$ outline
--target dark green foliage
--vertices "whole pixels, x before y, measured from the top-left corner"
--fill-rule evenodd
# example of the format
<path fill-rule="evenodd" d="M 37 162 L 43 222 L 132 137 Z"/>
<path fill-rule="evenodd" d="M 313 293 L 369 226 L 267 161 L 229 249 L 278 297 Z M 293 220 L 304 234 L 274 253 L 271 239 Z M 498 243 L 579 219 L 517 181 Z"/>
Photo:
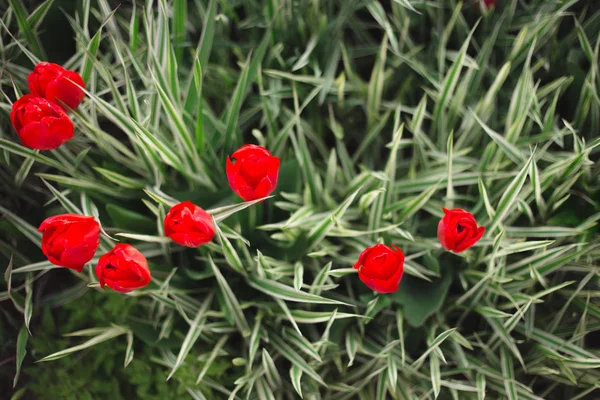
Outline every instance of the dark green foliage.
<path fill-rule="evenodd" d="M 46 16 L 30 2 L 0 6 L 3 25 L 0 31 L 0 265 L 14 264 L 0 287 L 0 391 L 24 398 L 79 399 L 295 399 L 417 399 L 579 399 L 595 397 L 600 374 L 600 309 L 599 298 L 600 140 L 600 13 L 592 0 L 498 0 L 496 9 L 485 11 L 466 1 L 413 1 L 153 0 L 119 5 L 106 0 L 54 1 Z M 133 244 L 149 258 L 153 284 L 128 296 L 97 288 L 92 262 L 81 275 L 43 263 L 36 228 L 44 218 L 72 208 L 99 217 L 107 234 Z M 50 60 L 85 74 L 89 95 L 73 116 L 77 137 L 56 151 L 37 153 L 22 147 L 8 120 L 12 100 L 27 91 L 26 76 L 43 50 Z M 268 200 L 248 207 L 231 192 L 225 174 L 225 159 L 242 143 L 261 143 L 282 159 L 278 188 Z M 196 250 L 182 248 L 161 238 L 162 219 L 170 204 L 187 199 L 214 213 L 223 236 Z M 399 245 L 406 255 L 405 275 L 397 293 L 383 296 L 370 291 L 351 268 L 361 251 L 377 242 Z M 468 209 L 488 231 L 475 247 L 459 255 L 443 251 L 435 237 L 442 206 Z M 26 308 L 33 311 L 22 369 L 14 392 L 18 335 L 25 325 Z M 220 206 L 238 205 L 226 219 Z M 107 238 L 98 256 L 113 244 Z"/>

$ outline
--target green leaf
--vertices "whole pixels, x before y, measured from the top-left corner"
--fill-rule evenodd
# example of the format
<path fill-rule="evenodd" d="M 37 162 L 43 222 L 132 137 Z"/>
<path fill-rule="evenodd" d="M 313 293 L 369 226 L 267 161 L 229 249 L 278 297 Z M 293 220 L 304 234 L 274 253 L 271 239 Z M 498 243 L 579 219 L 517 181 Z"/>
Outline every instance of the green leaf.
<path fill-rule="evenodd" d="M 323 361 L 315 349 L 315 345 L 309 341 L 303 336 L 301 332 L 285 329 L 284 331 L 287 341 L 316 361 L 322 363 Z"/>
<path fill-rule="evenodd" d="M 514 380 L 514 369 L 511 356 L 508 350 L 504 347 L 502 347 L 501 352 L 501 361 L 502 369 L 504 380 L 504 384 L 506 391 L 508 400 L 517 400 L 519 397 L 516 388 Z"/>
<path fill-rule="evenodd" d="M 98 344 L 124 334 L 128 332 L 125 328 L 118 326 L 114 326 L 110 328 L 105 328 L 102 333 L 100 333 L 91 339 L 79 345 L 74 346 L 70 348 L 57 352 L 47 356 L 37 362 L 42 362 L 53 361 L 64 357 L 76 352 L 87 349 Z"/>
<path fill-rule="evenodd" d="M 264 57 L 269 43 L 270 33 L 268 30 L 265 34 L 252 59 L 248 58 L 240 75 L 238 82 L 227 110 L 226 121 L 226 129 L 224 141 L 224 148 L 227 153 L 234 150 L 232 146 L 237 143 L 236 136 L 238 120 L 242 104 L 250 87 L 256 78 L 256 75 Z"/>
<path fill-rule="evenodd" d="M 94 169 L 110 181 L 126 189 L 140 189 L 145 187 L 147 185 L 143 181 L 128 177 L 116 172 L 102 168 L 98 167 L 94 167 Z"/>
<path fill-rule="evenodd" d="M 47 0 L 42 3 L 28 16 L 27 21 L 28 25 L 35 31 L 39 28 L 39 26 L 43 21 L 54 2 L 54 0 Z"/>
<path fill-rule="evenodd" d="M 526 180 L 533 158 L 533 153 L 517 175 L 504 191 L 496 208 L 496 212 L 489 225 L 486 226 L 486 235 L 492 235 L 497 227 L 502 223 L 504 219 L 510 212 Z"/>
<path fill-rule="evenodd" d="M 116 227 L 124 230 L 136 232 L 154 232 L 156 229 L 156 222 L 144 215 L 123 207 L 113 204 L 106 204 L 106 210 L 111 218 L 114 225 Z"/>
<path fill-rule="evenodd" d="M 20 375 L 21 367 L 24 359 L 27 353 L 26 349 L 29 335 L 28 332 L 28 328 L 22 327 L 19 332 L 17 339 L 16 367 L 16 370 L 13 382 L 13 388 L 16 387 L 17 382 Z"/>
<path fill-rule="evenodd" d="M 438 348 L 449 336 L 453 334 L 456 328 L 452 328 L 445 331 L 440 334 L 428 345 L 428 349 L 411 365 L 414 367 L 420 365 L 426 359 L 429 354 L 438 349 Z"/>
<path fill-rule="evenodd" d="M 538 328 L 534 328 L 531 334 L 531 339 L 548 347 L 565 353 L 577 358 L 586 359 L 597 359 L 598 357 L 593 353 L 574 344 L 568 342 L 557 336 Z M 520 323 L 514 328 L 518 332 L 524 334 L 525 330 L 524 326 Z"/>
<path fill-rule="evenodd" d="M 265 371 L 265 375 L 271 387 L 278 388 L 276 387 L 281 387 L 282 383 L 281 377 L 275 364 L 272 358 L 267 349 L 263 348 L 262 351 L 262 364 Z"/>
<path fill-rule="evenodd" d="M 421 209 L 429 200 L 437 190 L 439 185 L 439 182 L 429 188 L 419 195 L 413 198 L 406 204 L 404 206 L 398 216 L 398 220 L 403 221 L 413 215 Z M 395 205 L 391 205 L 391 209 L 393 209 Z"/>
<path fill-rule="evenodd" d="M 235 249 L 231 243 L 223 233 L 216 222 L 214 224 L 217 235 L 221 244 L 221 247 L 227 261 L 228 265 L 232 267 L 232 269 L 241 274 L 246 275 L 247 273 L 238 254 Z"/>
<path fill-rule="evenodd" d="M 293 386 L 296 391 L 300 397 L 301 398 L 303 398 L 302 392 L 301 381 L 302 376 L 303 372 L 302 370 L 299 366 L 294 364 L 290 369 L 290 378 Z"/>
<path fill-rule="evenodd" d="M 33 285 L 31 274 L 29 274 L 26 281 L 25 286 L 26 294 L 25 298 L 24 313 L 24 319 L 25 325 L 30 335 L 31 335 L 30 325 L 30 321 L 32 316 L 33 310 L 33 294 L 32 283 Z"/>
<path fill-rule="evenodd" d="M 473 34 L 478 24 L 475 24 L 459 51 L 458 55 L 451 68 L 447 73 L 445 77 L 439 92 L 434 111 L 434 121 L 436 122 L 439 141 L 440 144 L 445 144 L 447 135 L 445 123 L 445 109 L 450 103 L 449 99 L 451 98 L 458 83 L 463 66 L 467 53 L 468 48 Z"/>
<path fill-rule="evenodd" d="M 306 361 L 296 352 L 278 335 L 274 333 L 270 333 L 269 336 L 273 344 L 277 349 L 279 353 L 280 353 L 294 365 L 298 367 L 301 370 L 320 384 L 325 385 L 325 383 L 322 379 Z"/>
<path fill-rule="evenodd" d="M 215 221 L 218 222 L 223 220 L 236 213 L 249 207 L 260 203 L 267 199 L 268 199 L 274 196 L 269 196 L 260 199 L 254 200 L 232 205 L 206 210 L 208 214 L 212 215 Z"/>
<path fill-rule="evenodd" d="M 183 55 L 183 47 L 185 40 L 186 29 L 185 25 L 188 17 L 187 12 L 187 0 L 175 0 L 173 4 L 173 9 L 172 32 L 174 45 L 178 63 L 182 61 L 181 60 Z"/>
<path fill-rule="evenodd" d="M 205 315 L 212 302 L 213 295 L 209 294 L 206 298 L 198 310 L 194 319 L 191 324 L 187 334 L 181 345 L 177 358 L 167 378 L 168 381 L 184 362 L 185 359 L 197 340 L 204 328 L 206 323 L 206 317 Z"/>
<path fill-rule="evenodd" d="M 207 9 L 203 23 L 203 27 L 201 37 L 197 49 L 197 57 L 201 66 L 202 66 L 206 69 L 208 66 L 208 62 L 212 47 L 215 30 L 215 17 L 217 5 L 217 0 L 210 0 Z"/>
<path fill-rule="evenodd" d="M 471 110 L 472 115 L 490 137 L 507 156 L 517 165 L 521 164 L 526 161 L 526 156 L 515 146 L 507 140 L 501 135 L 494 131 L 490 128 Z"/>
<path fill-rule="evenodd" d="M 41 247 L 41 233 L 38 232 L 37 229 L 21 218 L 15 214 L 11 212 L 4 207 L 0 206 L 0 211 L 8 221 L 12 224 L 25 236 L 32 242 L 37 245 Z"/>
<path fill-rule="evenodd" d="M 36 175 L 44 179 L 56 182 L 63 185 L 79 190 L 84 191 L 96 192 L 102 194 L 124 199 L 131 197 L 131 195 L 125 193 L 114 189 L 114 187 L 109 187 L 102 182 L 93 180 L 88 178 L 72 178 L 59 175 L 40 173 Z"/>
<path fill-rule="evenodd" d="M 112 17 L 116 11 L 116 9 L 107 16 L 94 35 L 88 44 L 86 52 L 85 51 L 86 56 L 81 69 L 81 76 L 84 82 L 89 84 L 90 79 L 96 59 L 100 44 L 100 41 L 102 37 L 102 32 L 104 27 Z"/>
<path fill-rule="evenodd" d="M 302 263 L 296 263 L 294 267 L 294 283 L 293 285 L 295 290 L 299 291 L 302 287 L 303 283 L 304 268 Z"/>
<path fill-rule="evenodd" d="M 331 213 L 330 217 L 326 219 L 321 223 L 313 228 L 308 235 L 308 241 L 309 243 L 308 248 L 309 250 L 313 248 L 325 238 L 330 230 L 333 229 L 335 223 L 339 221 L 339 220 L 350 206 L 362 188 L 360 188 L 352 194 L 341 204 Z"/>
<path fill-rule="evenodd" d="M 372 126 L 377 118 L 379 113 L 384 83 L 384 75 L 387 52 L 388 36 L 385 35 L 380 46 L 380 49 L 374 66 L 372 72 L 368 88 L 367 110 L 368 118 L 368 126 Z"/>
<path fill-rule="evenodd" d="M 486 379 L 484 374 L 478 373 L 476 377 L 477 386 L 478 400 L 483 400 L 485 399 L 486 389 Z"/>
<path fill-rule="evenodd" d="M 388 388 L 394 393 L 396 392 L 396 388 L 398 379 L 398 370 L 397 359 L 394 354 L 390 353 L 388 356 L 387 378 Z"/>
<path fill-rule="evenodd" d="M 482 307 L 476 307 L 474 310 L 482 315 L 487 316 L 493 318 L 507 318 L 511 317 L 511 314 L 506 313 L 496 309 L 492 307 L 484 306 L 480 306 Z"/>
<path fill-rule="evenodd" d="M 290 315 L 293 320 L 298 323 L 307 324 L 316 324 L 325 322 L 332 321 L 339 319 L 354 318 L 368 318 L 363 315 L 337 312 L 333 314 L 329 312 L 308 311 L 304 310 L 295 309 L 290 311 Z M 332 317 L 336 317 L 332 319 Z"/>
<path fill-rule="evenodd" d="M 127 346 L 124 359 L 124 368 L 125 368 L 130 364 L 133 359 L 134 355 L 133 342 L 133 334 L 130 330 L 127 334 Z"/>
<path fill-rule="evenodd" d="M 19 28 L 20 33 L 25 37 L 33 53 L 39 58 L 43 60 L 47 58 L 42 48 L 39 40 L 33 28 L 36 21 L 28 21 L 27 11 L 24 6 L 23 2 L 16 0 L 9 0 L 9 4 L 11 9 L 15 15 Z"/>
<path fill-rule="evenodd" d="M 205 144 L 203 105 L 202 88 L 202 81 L 203 77 L 201 63 L 197 57 L 194 64 L 193 78 L 194 76 L 194 82 L 198 104 L 196 112 L 195 135 L 196 148 L 198 152 L 203 153 Z"/>
<path fill-rule="evenodd" d="M 39 153 L 39 151 L 27 148 L 21 145 L 12 142 L 5 139 L 0 138 L 0 148 L 9 152 L 26 158 L 34 160 L 42 164 L 50 166 L 64 172 L 70 172 L 70 170 L 60 163 L 54 160 Z"/>
<path fill-rule="evenodd" d="M 200 159 L 194 143 L 190 134 L 188 133 L 182 117 L 182 112 L 172 100 L 164 89 L 162 85 L 153 74 L 152 78 L 160 99 L 163 108 L 166 112 L 174 139 L 184 151 L 191 163 L 194 173 L 204 173 L 205 168 Z M 213 185 L 207 175 L 206 178 L 206 183 L 209 183 L 209 187 Z"/>
<path fill-rule="evenodd" d="M 249 336 L 251 333 L 250 329 L 238 300 L 237 299 L 226 280 L 223 276 L 210 255 L 208 255 L 208 259 L 222 293 L 225 303 L 231 314 L 236 325 L 242 334 L 243 338 Z"/>
<path fill-rule="evenodd" d="M 303 303 L 330 304 L 343 305 L 350 305 L 339 301 L 329 299 L 313 294 L 300 291 L 278 282 L 267 279 L 264 279 L 254 275 L 248 275 L 248 281 L 249 285 L 258 290 L 272 297 L 288 301 Z"/>
<path fill-rule="evenodd" d="M 17 186 L 21 186 L 28 175 L 30 170 L 33 165 L 35 160 L 32 158 L 27 158 L 23 163 L 19 169 L 15 177 L 15 182 Z"/>
<path fill-rule="evenodd" d="M 441 388 L 441 380 L 440 371 L 439 358 L 434 352 L 430 357 L 430 378 L 432 383 L 434 394 L 434 398 L 438 398 Z"/>
<path fill-rule="evenodd" d="M 422 325 L 428 316 L 438 311 L 444 302 L 452 279 L 450 273 L 445 272 L 440 279 L 435 279 L 431 282 L 429 282 L 409 276 L 404 276 L 397 292 L 391 295 L 392 299 L 403 306 L 403 314 L 409 324 L 415 327 Z"/>
<path fill-rule="evenodd" d="M 114 236 L 120 237 L 151 243 L 170 243 L 171 239 L 167 237 L 161 236 L 156 236 L 137 234 L 122 233 L 118 233 Z"/>
<path fill-rule="evenodd" d="M 201 382 L 219 353 L 229 338 L 229 336 L 225 335 L 220 338 L 215 345 L 210 354 L 201 371 L 196 380 L 196 384 Z"/>

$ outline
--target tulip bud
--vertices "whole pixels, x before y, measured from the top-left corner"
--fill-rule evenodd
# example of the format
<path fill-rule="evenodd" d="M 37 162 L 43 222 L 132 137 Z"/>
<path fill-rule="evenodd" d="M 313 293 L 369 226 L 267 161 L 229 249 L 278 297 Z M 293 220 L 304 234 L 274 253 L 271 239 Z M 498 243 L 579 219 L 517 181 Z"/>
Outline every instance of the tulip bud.
<path fill-rule="evenodd" d="M 13 126 L 22 141 L 24 146 L 35 149 L 42 150 L 53 150 L 72 138 L 74 134 L 74 127 L 72 122 L 65 112 L 58 106 L 42 98 L 27 94 L 18 99 L 13 105 L 10 117 Z"/>
<path fill-rule="evenodd" d="M 59 65 L 46 62 L 41 62 L 35 66 L 34 70 L 29 74 L 28 79 L 29 88 L 32 94 L 46 99 L 61 106 L 65 105 L 72 109 L 76 109 L 84 98 L 86 93 L 79 87 L 85 88 L 85 85 L 80 75 L 76 72 L 68 70 Z"/>
<path fill-rule="evenodd" d="M 226 161 L 226 172 L 229 184 L 233 191 L 246 201 L 254 200 L 265 197 L 272 193 L 276 189 L 280 163 L 280 159 L 274 156 L 264 147 L 250 144 L 243 146 L 233 153 Z"/>
<path fill-rule="evenodd" d="M 100 228 L 99 223 L 95 221 L 93 217 L 74 214 L 63 214 L 47 218 L 40 226 L 38 231 L 43 232 L 42 239 L 42 251 L 51 263 L 81 272 L 85 264 L 92 259 L 99 245 L 100 237 Z"/>
<path fill-rule="evenodd" d="M 164 220 L 164 234 L 180 245 L 194 248 L 198 247 L 211 241 L 215 234 L 215 229 L 212 218 L 207 212 L 189 201 L 184 201 L 172 207 L 167 214 Z"/>
<path fill-rule="evenodd" d="M 151 276 L 145 256 L 132 246 L 128 244 L 117 244 L 112 250 L 105 255 L 101 256 L 96 267 L 96 273 L 101 287 L 104 289 L 105 285 L 118 292 L 125 293 L 147 286 L 151 280 Z"/>
<path fill-rule="evenodd" d="M 475 219 L 471 213 L 461 209 L 454 209 L 450 210 L 443 208 L 445 214 L 438 224 L 437 236 L 441 244 L 445 249 L 458 253 L 464 251 L 473 246 L 476 242 L 480 240 L 485 231 L 485 227 L 478 227 Z"/>
<path fill-rule="evenodd" d="M 390 247 L 383 244 L 378 244 L 374 246 L 366 249 L 361 254 L 357 262 L 353 267 L 358 270 L 359 278 L 371 289 L 380 293 L 392 293 L 397 291 L 403 275 L 404 253 L 396 246 Z"/>

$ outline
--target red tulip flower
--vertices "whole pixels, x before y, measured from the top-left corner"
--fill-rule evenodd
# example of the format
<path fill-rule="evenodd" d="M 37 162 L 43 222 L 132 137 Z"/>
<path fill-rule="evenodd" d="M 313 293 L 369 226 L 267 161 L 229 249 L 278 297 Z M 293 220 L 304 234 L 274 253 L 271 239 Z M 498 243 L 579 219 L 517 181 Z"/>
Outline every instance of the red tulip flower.
<path fill-rule="evenodd" d="M 151 276 L 145 256 L 132 246 L 128 244 L 117 244 L 112 250 L 105 255 L 101 256 L 96 267 L 96 274 L 101 286 L 104 290 L 105 285 L 118 292 L 125 293 L 147 286 L 151 280 Z"/>
<path fill-rule="evenodd" d="M 444 248 L 453 252 L 458 253 L 464 251 L 473 246 L 476 242 L 480 240 L 485 231 L 485 227 L 478 227 L 475 219 L 471 213 L 461 209 L 454 209 L 450 210 L 443 208 L 445 215 L 439 222 L 437 235 L 440 242 Z"/>
<path fill-rule="evenodd" d="M 41 62 L 35 66 L 34 70 L 29 74 L 28 79 L 29 88 L 32 94 L 41 97 L 62 106 L 63 103 L 71 109 L 76 109 L 85 97 L 85 92 L 81 89 L 86 87 L 80 75 L 76 72 L 68 70 L 59 65 L 46 62 Z"/>
<path fill-rule="evenodd" d="M 10 117 L 13 126 L 22 141 L 24 146 L 35 149 L 42 150 L 53 150 L 72 138 L 74 134 L 74 127 L 72 122 L 62 108 L 42 98 L 27 94 L 18 99 L 13 105 Z"/>
<path fill-rule="evenodd" d="M 229 157 L 226 162 L 226 172 L 229 184 L 233 191 L 239 195 L 243 200 L 248 201 L 254 200 L 265 197 L 272 193 L 276 189 L 280 162 L 280 158 L 273 156 L 265 147 L 249 144 L 241 147 Z"/>
<path fill-rule="evenodd" d="M 211 241 L 215 234 L 215 229 L 212 217 L 204 210 L 189 201 L 185 201 L 173 206 L 169 211 L 164 220 L 164 234 L 180 245 L 195 248 L 207 243 Z"/>
<path fill-rule="evenodd" d="M 381 293 L 392 293 L 397 291 L 403 275 L 404 265 L 404 253 L 396 246 L 390 247 L 383 244 L 378 244 L 374 246 L 366 249 L 361 253 L 357 262 L 353 267 L 358 270 L 359 277 L 364 284 L 374 291 Z"/>
<path fill-rule="evenodd" d="M 100 237 L 100 228 L 99 224 L 93 217 L 74 214 L 63 214 L 47 218 L 40 226 L 38 231 L 43 232 L 42 239 L 42 251 L 51 263 L 57 265 L 65 267 L 81 272 L 85 264 L 92 259 L 99 245 Z"/>
<path fill-rule="evenodd" d="M 485 10 L 489 10 L 491 7 L 495 7 L 496 5 L 496 1 L 498 0 L 475 0 L 475 4 L 476 8 L 481 4 L 481 5 Z"/>

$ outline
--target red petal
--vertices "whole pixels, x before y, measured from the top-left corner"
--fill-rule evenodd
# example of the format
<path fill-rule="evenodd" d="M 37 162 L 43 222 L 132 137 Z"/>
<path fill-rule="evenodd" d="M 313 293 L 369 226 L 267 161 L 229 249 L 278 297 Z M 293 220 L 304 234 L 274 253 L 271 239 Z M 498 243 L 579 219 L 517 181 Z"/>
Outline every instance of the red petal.
<path fill-rule="evenodd" d="M 253 201 L 261 197 L 256 195 L 254 189 L 245 181 L 241 175 L 236 175 L 233 180 L 234 184 L 233 183 L 232 188 L 244 201 Z"/>
<path fill-rule="evenodd" d="M 475 235 L 471 237 L 466 239 L 459 245 L 454 250 L 455 253 L 459 253 L 464 251 L 470 248 L 471 247 L 480 240 L 483 235 L 485 231 L 485 227 L 479 227 L 475 233 Z"/>
<path fill-rule="evenodd" d="M 451 249 L 453 243 L 450 237 L 448 237 L 447 232 L 447 227 L 446 223 L 445 218 L 442 218 L 439 223 L 438 225 L 437 236 L 443 248 L 447 250 Z"/>
<path fill-rule="evenodd" d="M 63 103 L 71 109 L 76 109 L 84 98 L 86 93 L 74 83 L 72 82 L 77 79 L 83 87 L 83 82 L 77 73 L 69 73 L 60 77 L 49 83 L 46 94 L 46 98 L 60 105 Z M 75 76 L 80 78 L 73 78 Z"/>
<path fill-rule="evenodd" d="M 191 233 L 176 233 L 169 236 L 174 242 L 186 247 L 195 248 L 205 244 L 211 241 L 212 237 L 209 238 L 207 234 L 195 233 Z"/>
<path fill-rule="evenodd" d="M 270 180 L 268 176 L 267 176 L 262 179 L 254 190 L 254 195 L 255 199 L 263 198 L 264 197 L 268 196 L 273 192 L 275 188 L 275 184 Z"/>
<path fill-rule="evenodd" d="M 367 286 L 371 289 L 379 293 L 385 294 L 390 293 L 396 292 L 398 290 L 399 284 L 403 275 L 403 266 L 400 266 L 393 276 L 388 279 L 383 280 L 366 277 L 359 272 L 359 277 L 363 282 Z"/>
<path fill-rule="evenodd" d="M 31 72 L 28 76 L 28 84 L 30 91 L 33 95 L 43 97 L 44 93 L 40 91 L 39 76 L 35 71 Z"/>
<path fill-rule="evenodd" d="M 56 225 L 61 225 L 74 223 L 79 222 L 87 222 L 94 221 L 94 217 L 68 213 L 64 214 L 57 215 L 50 217 L 43 221 L 38 230 L 40 232 L 46 229 L 51 226 Z"/>
<path fill-rule="evenodd" d="M 252 156 L 272 157 L 271 153 L 264 147 L 252 144 L 246 144 L 241 147 L 232 154 L 231 157 L 236 159 L 240 158 L 241 159 Z"/>
<path fill-rule="evenodd" d="M 377 244 L 371 248 L 371 250 L 363 261 L 363 265 L 360 271 L 366 278 L 377 280 L 387 280 L 393 276 L 401 265 L 403 261 L 403 257 L 401 257 L 391 248 L 383 244 Z"/>
<path fill-rule="evenodd" d="M 443 209 L 445 214 L 438 226 L 438 238 L 443 247 L 448 250 L 458 253 L 463 251 L 469 248 L 480 239 L 483 234 L 481 228 L 477 228 L 477 224 L 475 219 L 472 214 L 462 209 L 453 209 L 451 210 Z M 458 224 L 464 228 L 461 232 L 458 232 Z"/>
<path fill-rule="evenodd" d="M 269 165 L 268 172 L 268 176 L 270 180 L 273 184 L 274 188 L 277 186 L 279 169 L 280 167 L 280 159 L 277 157 L 272 157 Z"/>
<path fill-rule="evenodd" d="M 355 263 L 353 267 L 356 269 L 359 269 L 361 265 L 362 265 L 364 261 L 368 256 L 369 252 L 373 249 L 371 248 L 366 248 L 359 256 L 359 258 L 357 262 Z"/>
<path fill-rule="evenodd" d="M 142 288 L 148 285 L 149 282 L 145 282 L 137 280 L 126 281 L 120 281 L 116 282 L 107 280 L 106 284 L 113 290 L 122 293 L 128 293 L 135 290 Z"/>

